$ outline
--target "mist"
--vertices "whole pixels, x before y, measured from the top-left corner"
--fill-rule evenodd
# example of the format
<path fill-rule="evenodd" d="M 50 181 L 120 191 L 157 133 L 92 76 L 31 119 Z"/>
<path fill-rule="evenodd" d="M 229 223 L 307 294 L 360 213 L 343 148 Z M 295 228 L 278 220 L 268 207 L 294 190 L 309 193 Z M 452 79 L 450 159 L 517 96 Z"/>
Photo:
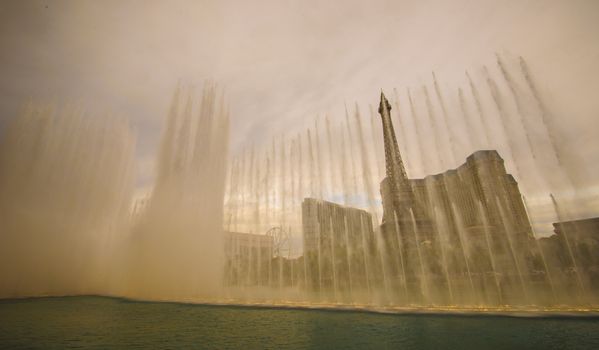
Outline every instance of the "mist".
<path fill-rule="evenodd" d="M 383 132 L 377 111 L 381 89 L 391 101 L 397 139 L 409 179 L 421 179 L 459 167 L 477 150 L 496 150 L 523 193 L 536 238 L 552 236 L 554 222 L 597 216 L 599 183 L 598 101 L 593 94 L 599 90 L 597 2 L 592 1 L 471 2 L 393 1 L 329 3 L 267 1 L 249 4 L 234 2 L 115 2 L 27 1 L 0 4 L 1 89 L 0 106 L 0 297 L 79 294 L 101 294 L 160 300 L 215 300 L 257 297 L 319 301 L 301 291 L 302 229 L 302 205 L 304 198 L 317 198 L 370 212 L 375 232 L 383 217 L 381 182 L 386 177 Z M 226 289 L 227 257 L 224 248 L 229 233 L 248 233 L 271 237 L 278 251 L 268 267 L 268 288 Z M 445 220 L 440 213 L 431 213 L 439 222 Z M 284 259 L 298 261 L 284 266 Z"/>

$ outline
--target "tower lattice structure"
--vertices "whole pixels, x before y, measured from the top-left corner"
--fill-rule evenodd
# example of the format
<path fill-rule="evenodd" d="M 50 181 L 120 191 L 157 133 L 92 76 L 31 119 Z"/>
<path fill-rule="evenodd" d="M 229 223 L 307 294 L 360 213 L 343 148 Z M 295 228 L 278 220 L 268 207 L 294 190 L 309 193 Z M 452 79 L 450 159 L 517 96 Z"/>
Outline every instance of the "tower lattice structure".
<path fill-rule="evenodd" d="M 392 220 L 395 213 L 400 220 L 404 219 L 410 216 L 410 208 L 417 217 L 422 217 L 422 212 L 416 204 L 415 196 L 409 181 L 401 155 L 398 145 L 390 113 L 391 107 L 383 92 L 381 90 L 381 98 L 378 111 L 381 116 L 383 130 L 387 180 L 390 187 L 394 212 L 384 215 L 384 220 Z"/>

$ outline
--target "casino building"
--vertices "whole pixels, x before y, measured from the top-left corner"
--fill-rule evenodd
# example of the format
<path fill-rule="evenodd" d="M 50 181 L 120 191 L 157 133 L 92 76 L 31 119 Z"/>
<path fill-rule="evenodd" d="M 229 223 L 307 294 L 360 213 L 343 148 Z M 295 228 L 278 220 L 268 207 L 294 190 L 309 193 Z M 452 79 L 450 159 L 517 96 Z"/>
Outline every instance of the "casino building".
<path fill-rule="evenodd" d="M 380 184 L 384 212 L 380 231 L 387 246 L 387 253 L 401 259 L 392 273 L 395 283 L 416 295 L 421 295 L 429 290 L 461 290 L 483 288 L 499 290 L 505 294 L 510 294 L 518 279 L 529 270 L 532 260 L 530 245 L 533 239 L 531 226 L 518 185 L 514 177 L 506 172 L 503 160 L 496 150 L 483 150 L 472 153 L 460 167 L 434 175 L 429 175 L 422 179 L 411 179 L 407 177 L 396 139 L 390 115 L 391 107 L 382 92 L 379 110 L 383 125 L 386 167 L 386 176 Z"/>

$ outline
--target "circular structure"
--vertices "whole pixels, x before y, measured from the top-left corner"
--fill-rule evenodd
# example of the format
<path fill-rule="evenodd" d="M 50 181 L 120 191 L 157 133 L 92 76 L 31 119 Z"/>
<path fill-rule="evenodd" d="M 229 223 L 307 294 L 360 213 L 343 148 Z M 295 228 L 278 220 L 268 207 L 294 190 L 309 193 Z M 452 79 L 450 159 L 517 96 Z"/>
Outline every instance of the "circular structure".
<path fill-rule="evenodd" d="M 269 229 L 266 233 L 266 235 L 272 237 L 273 245 L 273 253 L 275 257 L 282 256 L 282 251 L 289 251 L 289 232 L 287 232 L 280 226 L 276 226 Z"/>

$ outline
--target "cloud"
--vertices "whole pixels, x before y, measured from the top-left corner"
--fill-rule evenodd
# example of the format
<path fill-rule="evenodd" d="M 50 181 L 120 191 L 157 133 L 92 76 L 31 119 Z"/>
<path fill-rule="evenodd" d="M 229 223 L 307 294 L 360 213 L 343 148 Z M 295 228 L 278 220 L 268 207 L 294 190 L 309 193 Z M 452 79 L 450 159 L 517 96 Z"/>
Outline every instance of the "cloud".
<path fill-rule="evenodd" d="M 379 91 L 430 83 L 430 73 L 433 69 L 447 86 L 466 86 L 463 71 L 494 62 L 494 53 L 498 51 L 526 57 L 555 116 L 560 139 L 573 159 L 572 163 L 581 183 L 592 186 L 599 161 L 599 145 L 595 130 L 599 130 L 599 101 L 594 95 L 599 89 L 599 41 L 599 23 L 593 15 L 599 10 L 597 1 L 475 1 L 459 1 L 351 1 L 329 2 L 305 1 L 171 1 L 107 1 L 3 2 L 0 6 L 0 72 L 3 78 L 0 84 L 0 126 L 17 113 L 19 107 L 27 97 L 64 100 L 81 99 L 94 110 L 109 110 L 130 117 L 138 131 L 139 186 L 146 186 L 152 179 L 149 163 L 156 151 L 163 120 L 174 88 L 179 79 L 200 85 L 205 78 L 214 78 L 226 89 L 232 112 L 232 151 L 238 152 L 249 145 L 268 143 L 273 135 L 292 134 L 306 129 L 316 115 L 325 113 L 342 118 L 344 101 L 376 105 Z"/>

